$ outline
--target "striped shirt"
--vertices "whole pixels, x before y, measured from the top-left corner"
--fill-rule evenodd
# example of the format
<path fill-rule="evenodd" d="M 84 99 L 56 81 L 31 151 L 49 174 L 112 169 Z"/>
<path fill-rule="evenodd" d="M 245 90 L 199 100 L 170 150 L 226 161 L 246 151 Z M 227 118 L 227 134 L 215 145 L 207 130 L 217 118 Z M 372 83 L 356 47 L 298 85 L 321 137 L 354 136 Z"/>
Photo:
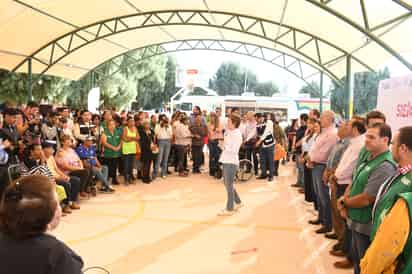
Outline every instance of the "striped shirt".
<path fill-rule="evenodd" d="M 50 170 L 46 164 L 36 165 L 29 168 L 23 163 L 22 163 L 20 167 L 20 170 L 21 176 L 40 175 L 46 176 L 47 177 L 53 180 L 55 179 L 52 172 Z"/>

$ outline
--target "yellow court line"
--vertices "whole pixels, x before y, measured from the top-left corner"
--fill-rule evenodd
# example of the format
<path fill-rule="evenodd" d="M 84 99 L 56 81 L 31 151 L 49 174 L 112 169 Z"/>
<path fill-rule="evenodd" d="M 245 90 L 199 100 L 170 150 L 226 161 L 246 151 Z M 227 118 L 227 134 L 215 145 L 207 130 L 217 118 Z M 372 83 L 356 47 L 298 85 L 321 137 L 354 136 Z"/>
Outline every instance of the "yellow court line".
<path fill-rule="evenodd" d="M 254 228 L 262 230 L 278 231 L 295 232 L 299 232 L 302 230 L 301 229 L 297 227 L 275 226 L 264 225 L 244 224 L 225 224 L 214 221 L 199 221 L 185 220 L 173 219 L 155 218 L 145 217 L 142 220 L 159 222 L 168 223 L 193 224 L 196 225 L 207 225 L 211 226 L 214 225 L 227 227 L 248 228 L 254 227 Z"/>
<path fill-rule="evenodd" d="M 145 207 L 145 203 L 142 201 L 138 199 L 136 199 L 137 204 L 138 203 L 139 207 L 136 213 L 132 215 L 128 221 L 124 223 L 119 224 L 109 229 L 90 236 L 85 237 L 73 240 L 67 241 L 68 246 L 69 245 L 74 245 L 85 242 L 100 238 L 106 236 L 110 234 L 118 231 L 130 225 L 139 219 L 143 217 Z"/>
<path fill-rule="evenodd" d="M 88 211 L 82 210 L 81 213 L 82 216 L 87 216 L 92 217 L 96 216 L 118 218 L 128 219 L 133 217 L 135 215 L 125 215 L 114 213 L 110 213 L 95 211 Z"/>

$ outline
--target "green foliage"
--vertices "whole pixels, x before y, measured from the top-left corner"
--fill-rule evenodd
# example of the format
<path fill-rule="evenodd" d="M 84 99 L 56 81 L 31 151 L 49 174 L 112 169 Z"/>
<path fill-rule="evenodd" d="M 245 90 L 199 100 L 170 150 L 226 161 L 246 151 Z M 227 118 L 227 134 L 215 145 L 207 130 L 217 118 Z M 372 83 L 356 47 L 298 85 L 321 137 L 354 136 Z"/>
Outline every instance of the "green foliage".
<path fill-rule="evenodd" d="M 245 68 L 236 63 L 230 62 L 226 62 L 221 64 L 213 78 L 209 80 L 209 87 L 217 91 L 218 95 L 224 96 L 225 95 L 241 95 L 244 91 L 249 92 L 254 92 L 258 96 L 271 96 L 275 93 L 279 92 L 279 89 L 274 83 L 270 82 L 259 83 L 256 74 Z"/>
<path fill-rule="evenodd" d="M 320 98 L 321 96 L 320 86 L 318 82 L 314 81 L 309 82 L 311 83 L 305 85 L 300 89 L 299 93 L 306 94 L 310 94 L 310 98 Z M 324 94 L 324 96 L 329 96 L 326 94 Z"/>
<path fill-rule="evenodd" d="M 177 66 L 175 58 L 172 56 L 168 56 L 168 58 L 166 64 L 166 69 L 165 82 L 163 94 L 165 103 L 166 102 L 168 102 L 173 95 L 177 92 L 179 88 L 176 87 L 176 70 Z"/>
<path fill-rule="evenodd" d="M 256 96 L 266 96 L 271 97 L 273 94 L 278 93 L 280 92 L 279 88 L 275 83 L 271 81 L 266 81 L 268 82 L 258 83 L 256 86 L 254 90 Z"/>
<path fill-rule="evenodd" d="M 363 114 L 376 108 L 377 102 L 377 97 L 379 81 L 390 77 L 389 69 L 386 66 L 383 71 L 373 72 L 368 72 L 356 73 L 354 76 L 354 114 Z M 330 92 L 331 94 L 331 108 L 337 113 L 342 115 L 346 114 L 346 110 L 348 109 L 348 95 L 345 91 L 343 86 L 339 86 L 334 82 Z M 342 82 L 346 81 L 343 77 Z"/>
<path fill-rule="evenodd" d="M 175 81 L 176 61 L 170 56 L 161 55 L 146 59 L 140 60 L 139 52 L 131 52 L 126 55 L 120 56 L 111 62 L 107 62 L 98 67 L 93 74 L 90 72 L 81 79 L 77 81 L 71 81 L 59 77 L 49 76 L 43 76 L 39 79 L 33 74 L 33 98 L 37 101 L 46 100 L 47 102 L 65 104 L 77 108 L 82 108 L 87 107 L 87 95 L 92 86 L 92 77 L 94 77 L 94 86 L 100 87 L 101 93 L 101 102 L 106 107 L 114 107 L 121 109 L 130 106 L 131 102 L 136 101 L 141 108 L 149 109 L 161 107 L 163 103 L 168 101 L 172 95 L 176 92 Z M 21 104 L 27 101 L 27 88 L 28 76 L 25 74 L 10 73 L 0 69 L 0 101 L 11 100 Z"/>

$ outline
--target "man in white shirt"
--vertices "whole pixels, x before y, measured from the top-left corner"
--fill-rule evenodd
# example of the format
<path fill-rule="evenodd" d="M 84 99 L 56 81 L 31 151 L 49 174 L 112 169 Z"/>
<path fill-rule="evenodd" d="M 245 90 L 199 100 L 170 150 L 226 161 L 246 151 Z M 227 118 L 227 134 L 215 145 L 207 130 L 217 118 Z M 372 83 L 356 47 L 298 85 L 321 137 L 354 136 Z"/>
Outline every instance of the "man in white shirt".
<path fill-rule="evenodd" d="M 331 201 L 333 210 L 337 210 L 337 200 L 343 196 L 348 185 L 352 183 L 352 177 L 358 158 L 360 152 L 365 143 L 366 121 L 360 117 L 354 117 L 348 122 L 349 138 L 349 144 L 342 156 L 336 169 L 333 176 L 331 178 L 331 188 L 337 188 L 332 190 L 336 194 Z M 334 212 L 333 216 L 334 229 L 339 241 L 343 246 L 347 254 L 349 252 L 348 248 L 349 242 L 344 243 L 345 239 L 344 238 L 346 232 L 345 221 L 338 212 Z M 334 264 L 338 268 L 347 266 L 351 266 L 351 262 L 347 259 Z M 346 253 L 342 250 L 336 250 L 330 252 L 332 255 L 341 256 Z M 347 242 L 350 239 L 346 239 Z"/>

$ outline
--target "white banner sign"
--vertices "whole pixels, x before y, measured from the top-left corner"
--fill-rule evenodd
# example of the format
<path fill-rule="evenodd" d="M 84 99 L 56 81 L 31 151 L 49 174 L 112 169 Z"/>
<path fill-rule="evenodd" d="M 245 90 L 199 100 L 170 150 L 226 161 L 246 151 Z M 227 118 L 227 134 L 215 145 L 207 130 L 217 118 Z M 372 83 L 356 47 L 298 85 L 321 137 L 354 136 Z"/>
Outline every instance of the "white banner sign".
<path fill-rule="evenodd" d="M 100 103 L 100 88 L 96 87 L 90 90 L 88 96 L 88 111 L 90 111 L 92 113 L 98 113 L 98 111 Z"/>
<path fill-rule="evenodd" d="M 405 76 L 392 78 L 380 81 L 379 85 L 378 96 L 377 109 L 381 111 L 386 115 L 387 119 L 387 123 L 391 126 L 393 134 L 400 128 L 404 126 L 412 126 L 412 75 Z"/>

